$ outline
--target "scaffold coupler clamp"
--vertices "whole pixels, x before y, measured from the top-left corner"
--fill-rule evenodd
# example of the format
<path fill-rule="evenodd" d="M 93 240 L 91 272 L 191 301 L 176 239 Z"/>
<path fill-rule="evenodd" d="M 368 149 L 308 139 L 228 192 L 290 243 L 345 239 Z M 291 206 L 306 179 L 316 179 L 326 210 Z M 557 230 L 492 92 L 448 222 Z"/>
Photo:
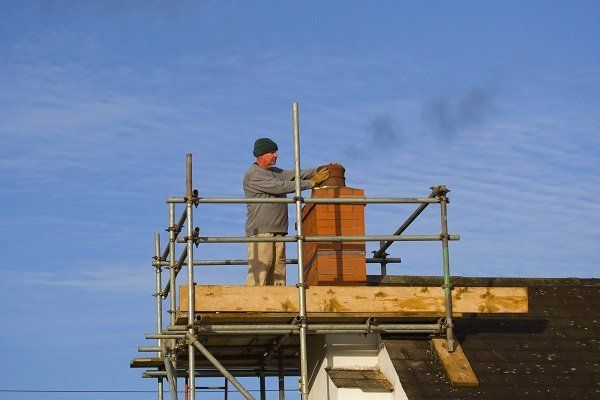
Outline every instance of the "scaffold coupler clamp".
<path fill-rule="evenodd" d="M 187 324 L 186 327 L 187 330 L 185 336 L 185 340 L 186 344 L 192 344 L 199 339 L 198 337 L 200 328 L 194 323 L 192 324 Z M 190 331 L 190 330 L 194 332 L 190 332 Z"/>
<path fill-rule="evenodd" d="M 303 282 L 304 283 L 299 283 L 295 284 L 296 289 L 297 288 L 304 287 L 306 289 L 310 288 L 309 287 L 309 285 L 307 283 Z"/>
<path fill-rule="evenodd" d="M 299 202 L 304 203 L 304 198 L 301 196 L 294 196 L 293 198 L 294 202 L 301 201 Z"/>
<path fill-rule="evenodd" d="M 199 204 L 199 193 L 198 189 L 193 189 L 191 198 L 193 206 L 194 204 L 195 208 L 197 208 Z"/>
<path fill-rule="evenodd" d="M 373 258 L 381 258 L 383 259 L 382 263 L 387 263 L 387 261 L 385 261 L 386 257 L 391 254 L 384 252 L 386 251 L 380 253 L 379 250 L 374 250 L 373 252 L 372 250 L 373 256 Z"/>
<path fill-rule="evenodd" d="M 188 345 L 192 345 L 198 340 L 196 334 L 192 334 L 188 332 L 185 337 L 185 344 Z"/>
<path fill-rule="evenodd" d="M 166 232 L 170 232 L 172 231 L 176 234 L 180 233 L 182 231 L 176 226 L 170 226 L 165 229 Z M 174 238 L 173 241 L 175 240 Z"/>
<path fill-rule="evenodd" d="M 161 270 L 161 262 L 166 260 L 159 256 L 153 256 L 152 259 L 153 259 L 152 264 L 156 269 Z"/>
<path fill-rule="evenodd" d="M 168 349 L 167 348 L 167 353 L 166 357 L 170 360 L 171 363 L 175 363 L 177 360 L 177 355 L 174 350 Z"/>
<path fill-rule="evenodd" d="M 455 340 L 453 330 L 453 325 L 446 319 L 448 318 L 442 317 L 438 322 L 440 325 L 440 333 L 443 334 L 445 333 L 448 352 L 455 352 Z"/>
<path fill-rule="evenodd" d="M 437 332 L 434 332 L 438 335 L 441 335 L 445 329 L 446 327 L 446 318 L 444 317 L 440 317 L 437 322 L 438 328 Z"/>
<path fill-rule="evenodd" d="M 374 317 L 370 317 L 366 319 L 365 323 L 367 327 L 364 334 L 365 338 L 367 335 L 368 334 L 373 333 L 372 328 L 373 323 L 375 322 L 375 318 Z"/>
<path fill-rule="evenodd" d="M 293 323 L 297 325 L 297 326 L 301 326 L 307 324 L 307 318 L 299 315 L 298 315 L 294 317 Z"/>
<path fill-rule="evenodd" d="M 446 196 L 449 191 L 450 193 L 450 189 L 449 189 L 444 185 L 439 185 L 437 186 L 432 186 L 431 189 L 433 192 L 434 197 L 441 198 L 439 199 L 444 198 L 448 201 L 449 201 Z"/>
<path fill-rule="evenodd" d="M 200 229 L 199 227 L 195 227 L 192 233 L 192 240 L 196 248 L 198 248 L 200 242 L 199 237 Z"/>

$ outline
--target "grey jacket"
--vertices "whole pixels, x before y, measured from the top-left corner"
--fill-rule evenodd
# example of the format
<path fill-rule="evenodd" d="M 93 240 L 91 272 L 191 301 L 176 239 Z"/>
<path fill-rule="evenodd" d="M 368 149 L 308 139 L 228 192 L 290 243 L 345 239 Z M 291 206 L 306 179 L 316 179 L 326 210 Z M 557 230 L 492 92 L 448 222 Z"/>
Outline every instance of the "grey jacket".
<path fill-rule="evenodd" d="M 294 171 L 290 170 L 283 170 L 276 167 L 272 167 L 268 169 L 264 169 L 253 163 L 245 174 L 243 181 L 243 185 L 244 193 L 246 198 L 285 198 L 287 193 L 295 192 Z M 247 236 L 254 235 L 260 233 L 288 233 L 288 204 L 284 203 L 254 203 L 252 204 L 247 204 L 247 217 L 245 229 Z M 308 179 L 316 172 L 316 169 L 301 169 L 301 191 L 312 187 L 311 183 Z"/>

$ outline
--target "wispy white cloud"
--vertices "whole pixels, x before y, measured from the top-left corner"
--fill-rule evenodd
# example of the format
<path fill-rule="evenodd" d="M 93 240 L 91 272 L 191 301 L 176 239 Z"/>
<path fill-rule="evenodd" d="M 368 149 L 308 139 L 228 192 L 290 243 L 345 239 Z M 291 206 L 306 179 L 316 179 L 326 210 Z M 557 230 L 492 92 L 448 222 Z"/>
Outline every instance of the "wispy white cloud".
<path fill-rule="evenodd" d="M 152 266 L 141 266 L 136 268 L 126 264 L 120 265 L 71 265 L 60 267 L 49 262 L 46 268 L 38 268 L 28 265 L 5 276 L 0 285 L 1 300 L 4 318 L 0 323 L 3 333 L 3 342 L 17 348 L 25 347 L 37 349 L 84 349 L 90 346 L 114 346 L 135 336 L 136 326 L 147 326 L 149 330 L 153 325 L 153 301 L 151 295 L 154 289 Z M 43 327 L 43 334 L 33 336 L 21 334 L 23 330 L 32 329 L 37 330 L 33 327 Z"/>
<path fill-rule="evenodd" d="M 149 266 L 140 266 L 136 268 L 131 265 L 86 265 L 86 266 L 63 268 L 53 271 L 34 268 L 18 271 L 0 283 L 5 291 L 34 287 L 47 289 L 54 288 L 62 288 L 87 292 L 124 293 L 131 294 L 143 292 L 153 287 L 152 279 L 154 274 L 144 272 L 152 272 L 153 268 Z"/>

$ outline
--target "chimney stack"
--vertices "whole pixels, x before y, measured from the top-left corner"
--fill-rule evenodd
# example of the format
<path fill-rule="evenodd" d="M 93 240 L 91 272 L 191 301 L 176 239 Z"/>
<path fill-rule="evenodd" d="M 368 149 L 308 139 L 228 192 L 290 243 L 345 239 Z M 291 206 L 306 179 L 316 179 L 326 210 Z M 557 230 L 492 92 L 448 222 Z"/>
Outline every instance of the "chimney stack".
<path fill-rule="evenodd" d="M 366 281 L 366 251 L 365 242 L 305 242 L 303 252 L 304 262 L 305 282 L 309 285 L 364 285 Z M 364 204 L 311 204 L 305 205 L 302 211 L 303 235 L 308 236 L 365 236 Z M 330 172 L 330 178 L 324 182 L 322 187 L 313 189 L 311 198 L 331 198 L 364 197 L 364 189 L 349 188 L 345 186 L 345 168 L 338 164 L 331 164 L 326 166 Z"/>

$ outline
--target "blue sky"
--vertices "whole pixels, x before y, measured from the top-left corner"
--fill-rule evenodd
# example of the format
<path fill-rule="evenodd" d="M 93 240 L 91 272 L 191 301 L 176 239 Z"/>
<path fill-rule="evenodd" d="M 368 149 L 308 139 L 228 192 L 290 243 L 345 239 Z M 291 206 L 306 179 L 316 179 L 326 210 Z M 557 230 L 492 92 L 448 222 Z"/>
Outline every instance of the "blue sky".
<path fill-rule="evenodd" d="M 0 194 L 2 222 L 0 347 L 5 361 L 0 368 L 0 389 L 152 389 L 154 385 L 127 366 L 154 325 L 152 246 L 153 232 L 164 232 L 168 216 L 164 197 L 184 194 L 184 153 L 194 154 L 195 185 L 203 196 L 241 197 L 241 177 L 252 161 L 251 146 L 257 137 L 269 136 L 280 144 L 280 167 L 292 168 L 291 102 L 300 102 L 302 166 L 314 166 L 333 161 L 344 164 L 349 186 L 363 188 L 370 197 L 426 197 L 431 185 L 444 184 L 450 188 L 449 227 L 462 241 L 451 243 L 450 257 L 453 274 L 485 276 L 598 277 L 600 227 L 600 156 L 600 45 L 598 2 L 238 2 L 0 1 Z M 390 248 L 404 263 L 389 267 L 392 274 L 441 274 L 440 245 L 400 243 Z M 245 211 L 241 205 L 205 205 L 196 210 L 196 221 L 205 235 L 242 235 Z M 371 206 L 366 207 L 368 234 L 392 234 L 415 206 Z M 198 268 L 196 275 L 202 283 L 242 284 L 244 267 Z M 244 247 L 239 245 L 205 245 L 198 250 L 201 258 L 244 258 Z M 439 233 L 439 210 L 432 206 L 408 233 Z M 151 399 L 153 394 L 91 395 L 46 395 L 46 399 L 83 398 Z M 31 399 L 40 395 L 0 393 L 0 398 Z"/>

